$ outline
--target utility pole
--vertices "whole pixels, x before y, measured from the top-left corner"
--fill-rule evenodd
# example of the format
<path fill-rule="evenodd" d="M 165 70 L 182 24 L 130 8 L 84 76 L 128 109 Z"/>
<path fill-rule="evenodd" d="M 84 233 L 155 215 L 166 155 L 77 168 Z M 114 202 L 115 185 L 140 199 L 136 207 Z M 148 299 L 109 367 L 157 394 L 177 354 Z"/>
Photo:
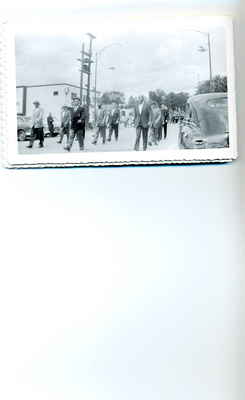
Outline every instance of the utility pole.
<path fill-rule="evenodd" d="M 86 95 L 86 104 L 87 120 L 87 124 L 89 120 L 90 102 L 91 80 L 91 64 L 93 63 L 92 58 L 92 42 L 96 37 L 90 33 L 86 33 L 89 37 L 89 48 L 87 52 L 85 49 L 85 44 L 83 41 L 82 45 L 81 58 L 78 59 L 81 65 L 80 72 L 80 99 L 82 104 L 83 102 L 83 97 L 84 99 L 83 91 L 85 86 L 87 90 Z M 84 82 L 86 80 L 84 79 L 84 75 L 87 75 L 87 84 L 86 86 Z"/>
<path fill-rule="evenodd" d="M 95 118 L 95 123 L 97 120 L 97 82 L 98 66 L 98 52 L 96 52 L 95 61 L 95 74 L 94 91 L 94 104 L 95 110 L 94 114 Z"/>
<path fill-rule="evenodd" d="M 81 59 L 80 58 L 81 62 L 80 77 L 80 100 L 82 104 L 83 101 L 83 72 L 84 58 L 85 46 L 83 42 L 82 44 Z"/>
<path fill-rule="evenodd" d="M 91 85 L 91 65 L 93 61 L 92 60 L 92 43 L 93 41 L 96 37 L 90 33 L 86 33 L 89 37 L 89 49 L 87 63 L 87 73 L 88 77 L 87 82 L 87 94 L 86 98 L 87 114 L 87 122 L 89 121 L 90 105 L 91 101 L 90 97 Z"/>

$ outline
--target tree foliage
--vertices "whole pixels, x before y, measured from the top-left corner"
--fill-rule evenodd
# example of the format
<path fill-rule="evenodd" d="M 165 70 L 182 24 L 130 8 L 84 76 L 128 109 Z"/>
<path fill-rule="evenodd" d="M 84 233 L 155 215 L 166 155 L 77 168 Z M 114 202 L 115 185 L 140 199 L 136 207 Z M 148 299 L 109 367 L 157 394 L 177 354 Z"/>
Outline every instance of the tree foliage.
<path fill-rule="evenodd" d="M 157 102 L 159 106 L 162 102 L 164 104 L 169 108 L 174 110 L 175 109 L 184 108 L 189 97 L 189 93 L 181 92 L 177 93 L 171 92 L 167 94 L 163 89 L 157 89 L 149 92 L 149 98 L 150 102 Z"/>
<path fill-rule="evenodd" d="M 187 101 L 189 97 L 189 94 L 185 92 L 176 93 L 172 92 L 170 92 L 166 97 L 164 103 L 169 109 L 174 109 L 172 110 L 179 109 L 184 109 L 186 105 Z"/>
<path fill-rule="evenodd" d="M 127 102 L 127 108 L 131 108 L 135 107 L 135 106 L 137 103 L 137 97 L 135 96 L 130 96 Z"/>
<path fill-rule="evenodd" d="M 153 91 L 150 91 L 149 93 L 149 97 L 150 101 L 153 101 L 158 103 L 159 105 L 164 102 L 165 98 L 166 98 L 166 94 L 164 90 L 162 89 L 157 89 Z"/>
<path fill-rule="evenodd" d="M 199 84 L 197 89 L 196 94 L 203 94 L 213 92 L 226 92 L 228 91 L 227 82 L 227 77 L 225 76 L 217 75 L 212 79 L 211 83 L 210 80 L 206 80 L 202 82 Z"/>
<path fill-rule="evenodd" d="M 123 92 L 115 91 L 112 91 L 108 92 L 104 92 L 101 97 L 100 101 L 104 104 L 111 104 L 114 102 L 116 102 L 118 105 L 126 103 L 125 102 L 125 96 Z"/>

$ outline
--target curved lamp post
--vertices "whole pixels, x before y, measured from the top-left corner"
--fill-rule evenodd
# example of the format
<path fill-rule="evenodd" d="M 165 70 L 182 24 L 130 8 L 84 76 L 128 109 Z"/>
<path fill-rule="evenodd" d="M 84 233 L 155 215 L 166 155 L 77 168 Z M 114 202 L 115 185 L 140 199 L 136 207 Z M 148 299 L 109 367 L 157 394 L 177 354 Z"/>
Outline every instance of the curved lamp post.
<path fill-rule="evenodd" d="M 95 111 L 95 122 L 97 119 L 97 89 L 98 71 L 98 65 L 99 59 L 102 53 L 108 49 L 114 46 L 122 46 L 122 44 L 117 42 L 113 43 L 112 43 L 104 47 L 98 51 L 96 52 L 95 59 L 95 83 L 94 87 L 95 89 L 94 93 L 95 97 L 94 99 Z M 108 69 L 115 70 L 115 67 L 111 67 Z"/>
<path fill-rule="evenodd" d="M 197 32 L 203 35 L 207 38 L 208 53 L 209 59 L 209 73 L 210 85 L 210 89 L 212 89 L 212 82 L 213 78 L 212 67 L 212 62 L 211 47 L 210 34 L 209 32 L 199 31 L 195 31 L 193 32 Z M 204 46 L 200 46 L 198 49 L 199 52 L 206 52 L 207 50 Z"/>

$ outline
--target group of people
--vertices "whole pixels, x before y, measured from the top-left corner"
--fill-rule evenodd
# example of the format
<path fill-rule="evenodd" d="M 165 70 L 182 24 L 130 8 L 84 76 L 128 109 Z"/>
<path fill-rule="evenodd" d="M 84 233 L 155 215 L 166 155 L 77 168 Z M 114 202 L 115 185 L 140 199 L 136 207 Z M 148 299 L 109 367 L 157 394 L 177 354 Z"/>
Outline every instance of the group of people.
<path fill-rule="evenodd" d="M 134 151 L 139 151 L 141 139 L 144 152 L 149 146 L 158 145 L 162 139 L 166 139 L 167 135 L 167 130 L 169 119 L 169 111 L 163 103 L 159 106 L 157 102 L 149 103 L 144 96 L 138 96 L 138 101 L 134 108 L 134 114 L 133 125 L 136 130 L 136 135 L 134 147 Z M 87 115 L 86 107 L 82 105 L 79 98 L 75 98 L 71 107 L 63 106 L 61 114 L 61 124 L 60 137 L 57 143 L 62 144 L 65 136 L 66 138 L 66 144 L 64 149 L 69 152 L 73 145 L 75 137 L 77 139 L 80 151 L 84 151 L 84 145 Z M 95 131 L 93 135 L 92 144 L 96 145 L 100 139 L 103 144 L 111 141 L 114 134 L 115 141 L 118 141 L 119 136 L 120 116 L 120 109 L 115 101 L 109 111 L 103 103 L 99 105 L 95 118 Z M 39 102 L 35 100 L 32 118 L 32 132 L 29 145 L 27 147 L 32 148 L 35 140 L 39 140 L 39 147 L 43 147 L 44 141 L 43 110 L 40 106 Z M 54 121 L 52 115 L 49 114 L 47 120 L 48 125 L 51 136 L 54 129 Z M 109 129 L 107 136 L 107 128 Z"/>
<path fill-rule="evenodd" d="M 110 142 L 112 138 L 113 132 L 115 136 L 115 140 L 118 141 L 119 134 L 120 112 L 117 103 L 114 102 L 112 105 L 112 109 L 108 112 L 103 104 L 99 105 L 98 110 L 98 114 L 96 117 L 96 128 L 92 144 L 96 145 L 98 141 L 99 137 L 101 137 L 102 143 L 105 145 L 106 141 Z M 109 130 L 108 138 L 106 138 L 106 129 L 108 126 Z"/>
<path fill-rule="evenodd" d="M 160 107 L 157 102 L 153 102 L 149 104 L 143 95 L 139 96 L 137 105 L 135 106 L 134 115 L 134 125 L 136 129 L 136 138 L 134 148 L 135 151 L 139 151 L 141 138 L 142 138 L 143 150 L 146 151 L 148 146 L 157 145 L 163 138 L 166 139 L 167 135 L 167 128 L 169 120 L 169 113 L 167 107 L 162 103 Z"/>

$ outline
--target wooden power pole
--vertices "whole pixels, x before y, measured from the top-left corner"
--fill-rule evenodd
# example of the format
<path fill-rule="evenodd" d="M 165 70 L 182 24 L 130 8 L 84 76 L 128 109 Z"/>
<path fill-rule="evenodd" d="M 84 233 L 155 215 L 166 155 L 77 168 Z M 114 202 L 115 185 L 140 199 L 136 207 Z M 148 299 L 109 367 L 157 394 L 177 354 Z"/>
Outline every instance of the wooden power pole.
<path fill-rule="evenodd" d="M 80 97 L 81 103 L 84 103 L 84 89 L 86 86 L 86 99 L 85 104 L 86 102 L 87 118 L 87 124 L 89 120 L 90 105 L 91 101 L 90 91 L 91 93 L 91 66 L 93 62 L 92 57 L 92 43 L 93 41 L 96 37 L 90 33 L 86 33 L 89 37 L 89 46 L 88 50 L 85 50 L 85 45 L 83 41 L 82 45 L 81 58 L 77 60 L 79 61 L 81 65 L 80 72 Z M 87 82 L 85 85 L 85 81 Z"/>

